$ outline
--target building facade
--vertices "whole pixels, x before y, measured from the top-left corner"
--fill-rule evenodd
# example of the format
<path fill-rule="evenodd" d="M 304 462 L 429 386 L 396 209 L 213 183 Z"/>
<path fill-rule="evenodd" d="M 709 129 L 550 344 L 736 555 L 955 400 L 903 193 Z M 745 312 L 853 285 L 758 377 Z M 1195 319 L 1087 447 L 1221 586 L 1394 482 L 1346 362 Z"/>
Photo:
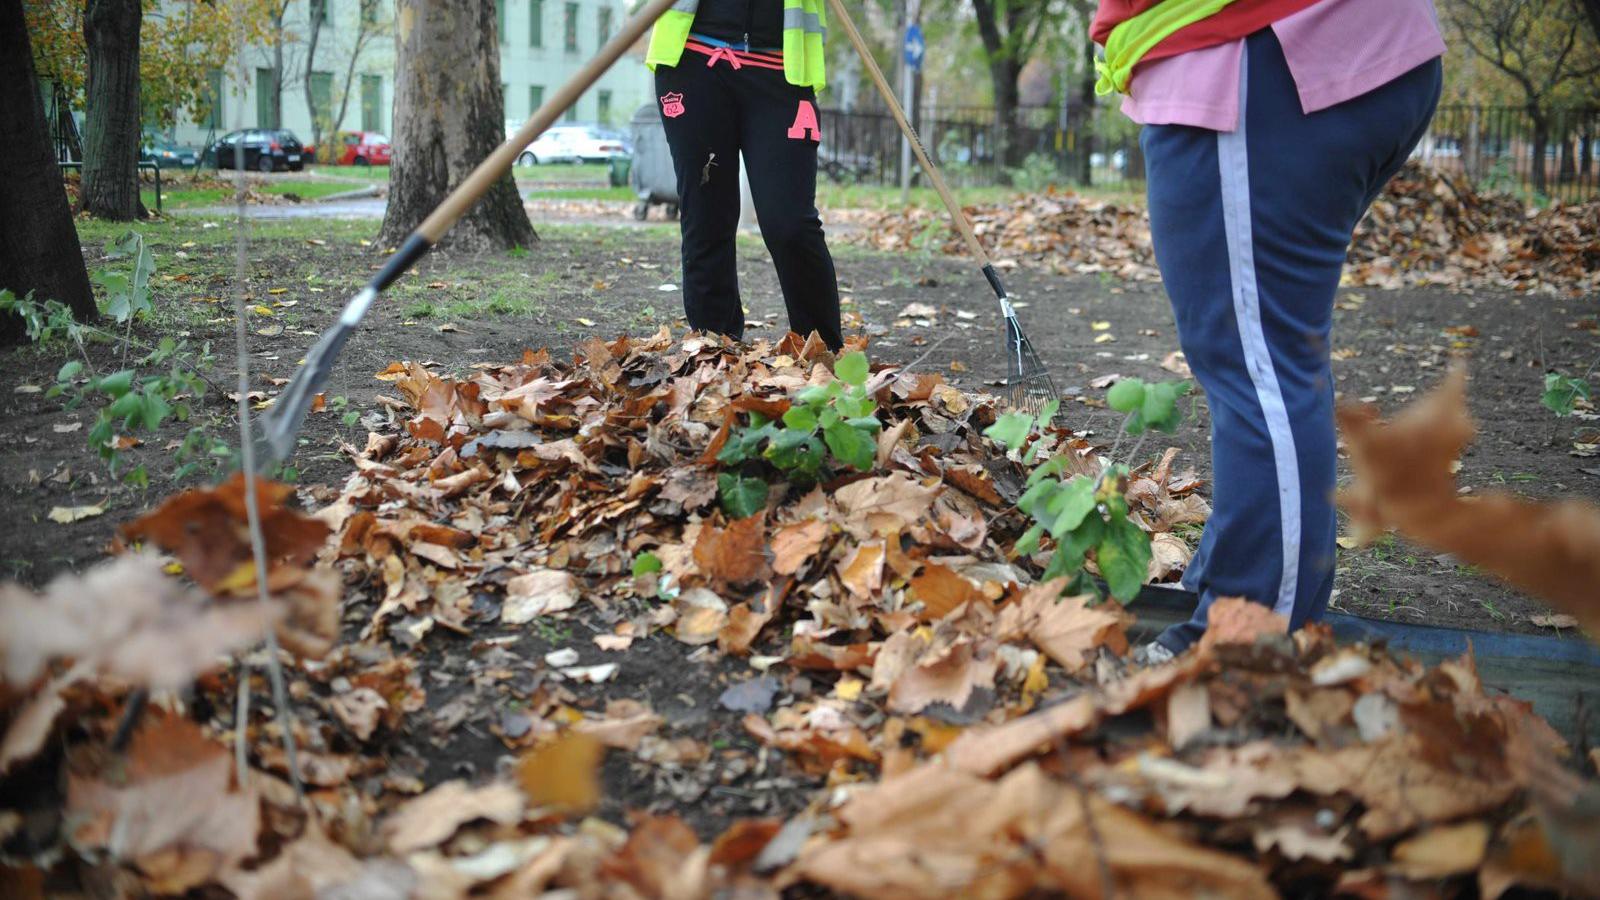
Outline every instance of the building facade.
<path fill-rule="evenodd" d="M 201 122 L 181 117 L 171 136 L 180 143 L 199 145 L 236 128 L 288 128 L 304 141 L 311 141 L 314 108 L 327 134 L 342 130 L 364 130 L 387 134 L 392 124 L 394 74 L 393 3 L 382 0 L 289 0 L 284 18 L 281 69 L 272 41 L 247 46 L 242 68 L 213 74 L 213 95 L 221 98 Z M 497 0 L 502 85 L 507 126 L 521 123 L 617 30 L 627 15 L 627 0 Z M 627 54 L 589 90 L 566 116 L 567 121 L 623 126 L 636 108 L 650 97 L 650 77 L 640 55 Z M 307 67 L 311 16 L 322 16 L 313 63 Z M 271 87 L 281 72 L 282 90 L 276 110 Z"/>

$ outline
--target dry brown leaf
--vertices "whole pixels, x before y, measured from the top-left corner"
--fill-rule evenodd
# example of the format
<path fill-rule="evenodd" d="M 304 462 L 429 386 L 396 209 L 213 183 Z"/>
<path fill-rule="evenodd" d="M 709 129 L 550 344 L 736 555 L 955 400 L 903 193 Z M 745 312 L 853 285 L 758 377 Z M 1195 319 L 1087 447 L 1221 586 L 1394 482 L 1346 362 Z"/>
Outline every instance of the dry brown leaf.
<path fill-rule="evenodd" d="M 647 816 L 636 822 L 627 842 L 616 855 L 607 860 L 601 870 L 606 879 L 628 884 L 638 892 L 637 896 L 670 900 L 697 900 L 710 895 L 707 872 L 711 850 L 701 845 L 693 830 L 676 816 Z"/>
<path fill-rule="evenodd" d="M 1208 730 L 1212 723 L 1208 690 L 1202 685 L 1190 683 L 1177 688 L 1167 698 L 1165 722 L 1168 743 L 1176 751 L 1181 751 L 1196 738 Z"/>
<path fill-rule="evenodd" d="M 359 740 L 365 741 L 375 732 L 388 708 L 388 704 L 378 692 L 368 687 L 358 687 L 333 697 L 328 701 L 330 710 L 351 732 Z"/>
<path fill-rule="evenodd" d="M 231 791 L 232 758 L 224 748 L 208 740 L 191 721 L 165 713 L 147 713 L 144 723 L 134 735 L 120 776 L 101 779 L 69 775 L 67 790 L 67 824 L 76 847 L 102 849 L 116 859 L 136 866 L 152 893 L 181 893 L 206 883 L 255 853 L 260 824 L 258 799 L 253 793 Z"/>
<path fill-rule="evenodd" d="M 839 488 L 834 495 L 834 500 L 844 515 L 843 526 L 860 535 L 885 534 L 904 530 L 926 514 L 942 489 L 939 485 L 928 486 L 901 471 L 889 475 L 862 479 Z"/>
<path fill-rule="evenodd" d="M 639 701 L 627 699 L 612 700 L 608 705 L 604 719 L 587 718 L 573 725 L 573 731 L 591 736 L 605 746 L 632 752 L 637 750 L 641 741 L 659 729 L 664 720 Z"/>
<path fill-rule="evenodd" d="M 198 675 L 220 665 L 228 652 L 255 642 L 266 632 L 260 605 L 254 602 L 211 605 L 163 571 L 159 560 L 144 554 L 131 554 L 97 566 L 84 575 L 66 574 L 55 579 L 39 596 L 17 585 L 0 585 L 0 676 L 13 690 L 23 690 L 42 675 L 52 663 L 72 658 L 77 665 L 44 685 L 10 723 L 0 747 L 0 773 L 37 753 L 53 730 L 55 719 L 64 708 L 58 694 L 77 681 L 96 675 L 109 675 L 133 684 L 163 690 L 184 688 Z M 268 614 L 281 617 L 283 608 L 274 603 Z"/>
<path fill-rule="evenodd" d="M 911 599 L 923 603 L 923 609 L 919 616 L 927 621 L 941 619 L 966 603 L 983 602 L 988 599 L 980 587 L 947 566 L 937 563 L 929 563 L 923 567 L 920 573 L 910 580 L 909 593 Z"/>
<path fill-rule="evenodd" d="M 859 598 L 869 598 L 882 587 L 885 552 L 885 544 L 880 540 L 858 545 L 851 554 L 838 564 L 838 575 L 841 582 L 848 591 Z"/>
<path fill-rule="evenodd" d="M 706 644 L 717 640 L 728 621 L 729 616 L 727 604 L 714 592 L 705 588 L 692 588 L 681 593 L 672 604 L 677 613 L 674 634 L 679 641 L 692 645 Z"/>
<path fill-rule="evenodd" d="M 915 663 L 904 670 L 890 688 L 888 709 L 903 714 L 915 714 L 934 703 L 942 703 L 958 710 L 964 707 L 974 690 L 980 688 L 992 688 L 999 661 L 996 656 L 980 654 L 973 641 L 963 640 L 951 646 L 938 648 L 924 653 Z"/>
<path fill-rule="evenodd" d="M 255 574 L 245 507 L 245 486 L 242 474 L 238 473 L 214 489 L 191 489 L 171 498 L 152 512 L 121 527 L 121 533 L 131 541 L 149 542 L 176 556 L 182 562 L 186 573 L 209 592 L 254 596 Z M 269 586 L 275 589 L 297 582 L 331 533 L 325 523 L 283 505 L 293 493 L 293 487 L 257 478 L 257 496 L 267 556 Z"/>
<path fill-rule="evenodd" d="M 424 794 L 405 803 L 382 822 L 381 831 L 385 844 L 391 852 L 402 855 L 435 847 L 448 840 L 463 826 L 475 820 L 484 819 L 503 825 L 510 825 L 522 820 L 524 798 L 514 785 L 499 781 L 475 789 L 462 780 L 450 780 L 440 784 Z"/>
<path fill-rule="evenodd" d="M 1288 632 L 1288 619 L 1271 611 L 1270 607 L 1241 598 L 1219 598 L 1209 607 L 1207 629 L 1199 644 L 1200 654 L 1212 653 L 1217 647 L 1228 645 L 1253 645 L 1263 636 L 1282 634 Z"/>
<path fill-rule="evenodd" d="M 1026 637 L 1069 674 L 1079 671 L 1093 660 L 1102 646 L 1119 655 L 1127 653 L 1128 645 L 1125 630 L 1132 620 L 1117 603 L 1106 603 L 1090 606 L 1093 598 L 1086 596 L 1059 598 L 1065 581 L 1058 580 L 1032 587 L 1019 598 L 1003 609 L 997 627 L 998 634 Z"/>
<path fill-rule="evenodd" d="M 1340 499 L 1354 522 L 1369 534 L 1392 527 L 1413 541 L 1478 567 L 1550 603 L 1556 610 L 1576 616 L 1589 634 L 1600 636 L 1600 559 L 1600 507 L 1572 500 L 1544 504 L 1497 492 L 1478 492 L 1473 499 L 1458 494 L 1453 463 L 1476 431 L 1466 409 L 1466 370 L 1456 367 L 1439 386 L 1384 423 L 1372 406 L 1341 406 L 1337 415 L 1356 478 Z"/>
<path fill-rule="evenodd" d="M 827 523 L 820 518 L 809 518 L 803 521 L 785 525 L 775 532 L 772 539 L 773 570 L 780 575 L 794 575 L 819 551 L 828 531 Z"/>
<path fill-rule="evenodd" d="M 766 513 L 761 513 L 734 521 L 725 528 L 717 528 L 708 524 L 701 529 L 693 551 L 694 560 L 700 571 L 707 576 L 731 584 L 745 584 L 763 579 L 771 573 L 766 554 Z"/>
<path fill-rule="evenodd" d="M 280 853 L 264 865 L 249 871 L 235 869 L 223 874 L 220 883 L 242 900 L 309 900 L 336 895 L 363 896 L 357 883 L 363 881 L 363 865 L 346 849 L 330 840 L 317 822 L 311 821 L 300 838 L 284 847 Z"/>
<path fill-rule="evenodd" d="M 752 644 L 762 629 L 773 617 L 773 604 L 769 603 L 765 611 L 758 612 L 752 609 L 749 604 L 741 602 L 737 604 L 728 611 L 727 620 L 717 635 L 718 645 L 722 652 L 738 656 L 749 655 Z"/>
<path fill-rule="evenodd" d="M 500 622 L 509 625 L 524 624 L 542 615 L 568 610 L 575 606 L 579 598 L 576 582 L 568 572 L 544 568 L 537 568 L 532 571 L 511 578 L 506 585 L 506 598 L 500 611 Z"/>
<path fill-rule="evenodd" d="M 1463 823 L 1436 827 L 1396 844 L 1393 851 L 1394 864 L 1392 870 L 1412 880 L 1434 880 L 1477 870 L 1484 861 L 1491 831 L 1486 823 L 1476 820 Z"/>
<path fill-rule="evenodd" d="M 604 756 L 604 745 L 592 735 L 568 731 L 524 754 L 517 766 L 518 780 L 529 801 L 537 807 L 548 807 L 567 814 L 582 813 L 594 808 L 600 800 L 599 769 Z"/>
<path fill-rule="evenodd" d="M 1289 860 L 1310 859 L 1325 863 L 1336 863 L 1350 860 L 1354 853 L 1348 842 L 1348 828 L 1344 828 L 1333 834 L 1320 833 L 1298 824 L 1286 823 L 1257 830 L 1253 836 L 1253 842 L 1258 852 L 1267 853 L 1274 850 Z"/>
<path fill-rule="evenodd" d="M 1054 706 L 1025 715 L 1001 725 L 971 729 L 960 737 L 946 750 L 944 757 L 950 766 L 961 771 L 978 775 L 991 775 L 1033 754 L 1052 747 L 1056 742 L 1093 726 L 1099 718 L 1094 695 L 1083 693 Z"/>

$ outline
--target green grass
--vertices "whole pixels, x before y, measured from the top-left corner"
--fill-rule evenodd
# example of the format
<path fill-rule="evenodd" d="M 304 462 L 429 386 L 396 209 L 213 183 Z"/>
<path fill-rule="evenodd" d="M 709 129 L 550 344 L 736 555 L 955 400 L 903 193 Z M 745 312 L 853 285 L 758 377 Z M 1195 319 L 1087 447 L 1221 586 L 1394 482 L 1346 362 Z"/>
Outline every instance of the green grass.
<path fill-rule="evenodd" d="M 513 167 L 513 176 L 520 180 L 547 182 L 575 183 L 592 182 L 608 183 L 609 163 L 587 163 L 581 164 L 559 163 L 532 166 L 524 166 L 518 165 Z"/>
<path fill-rule="evenodd" d="M 162 194 L 163 210 L 226 205 L 233 203 L 234 193 L 231 188 L 185 188 L 182 181 L 170 182 L 164 181 Z M 292 181 L 272 182 L 262 185 L 252 185 L 252 189 L 262 193 L 278 196 L 293 194 L 307 201 L 351 190 L 356 186 L 346 182 L 296 180 Z M 141 198 L 147 208 L 155 210 L 155 193 L 153 188 L 141 191 Z"/>
<path fill-rule="evenodd" d="M 613 188 L 532 188 L 527 195 L 529 199 L 580 200 L 589 201 L 634 201 L 636 197 L 630 188 L 624 186 Z"/>

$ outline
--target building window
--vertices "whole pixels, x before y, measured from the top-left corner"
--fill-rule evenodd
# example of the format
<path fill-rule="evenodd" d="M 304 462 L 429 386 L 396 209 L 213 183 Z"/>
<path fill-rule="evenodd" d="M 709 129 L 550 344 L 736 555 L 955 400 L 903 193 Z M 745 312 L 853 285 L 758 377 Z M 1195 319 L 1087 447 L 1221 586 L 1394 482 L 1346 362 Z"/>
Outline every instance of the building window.
<path fill-rule="evenodd" d="M 578 119 L 578 110 L 579 102 L 575 102 L 565 111 L 564 120 L 567 122 L 576 122 Z"/>
<path fill-rule="evenodd" d="M 266 129 L 277 129 L 279 125 L 275 102 L 277 77 L 273 68 L 258 68 L 256 74 L 257 128 Z"/>
<path fill-rule="evenodd" d="M 544 100 L 544 85 L 530 85 L 529 90 L 529 114 L 530 118 L 543 104 Z"/>
<path fill-rule="evenodd" d="M 310 77 L 310 88 L 311 112 L 314 121 L 324 130 L 331 130 L 338 124 L 331 121 L 333 113 L 332 95 L 333 75 L 329 72 L 311 72 Z"/>
<path fill-rule="evenodd" d="M 599 90 L 597 96 L 597 118 L 600 123 L 607 125 L 611 124 L 612 91 L 608 90 Z"/>
<path fill-rule="evenodd" d="M 566 2 L 564 10 L 564 46 L 566 51 L 575 52 L 579 50 L 578 35 L 579 4 L 574 2 Z"/>
<path fill-rule="evenodd" d="M 224 119 L 223 106 L 224 101 L 223 72 L 219 69 L 210 69 L 207 74 L 207 87 L 206 104 L 207 112 L 203 124 L 209 129 L 218 129 L 222 127 Z"/>
<path fill-rule="evenodd" d="M 597 11 L 597 23 L 598 41 L 597 46 L 602 45 L 610 39 L 612 24 L 612 9 L 608 6 L 601 6 Z"/>
<path fill-rule="evenodd" d="M 543 46 L 543 0 L 531 0 L 530 7 L 529 47 L 539 48 Z"/>
<path fill-rule="evenodd" d="M 362 130 L 367 131 L 381 132 L 385 131 L 382 112 L 383 76 L 375 74 L 363 74 L 361 87 L 362 93 Z"/>
<path fill-rule="evenodd" d="M 360 0 L 360 13 L 361 21 L 368 25 L 377 24 L 379 7 L 378 0 Z"/>
<path fill-rule="evenodd" d="M 508 43 L 507 18 L 507 4 L 506 0 L 496 0 L 496 17 L 498 38 L 501 43 Z"/>
<path fill-rule="evenodd" d="M 324 26 L 328 24 L 329 19 L 328 0 L 308 0 L 310 11 L 310 16 L 312 20 Z"/>

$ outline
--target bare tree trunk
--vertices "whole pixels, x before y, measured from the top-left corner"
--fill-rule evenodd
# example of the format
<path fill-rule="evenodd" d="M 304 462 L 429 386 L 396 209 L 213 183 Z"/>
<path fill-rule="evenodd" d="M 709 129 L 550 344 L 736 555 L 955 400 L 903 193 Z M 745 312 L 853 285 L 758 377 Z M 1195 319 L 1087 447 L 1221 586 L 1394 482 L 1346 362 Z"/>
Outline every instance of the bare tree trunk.
<path fill-rule="evenodd" d="M 1531 187 L 1538 194 L 1548 194 L 1547 172 L 1545 164 L 1546 150 L 1549 144 L 1549 124 L 1542 111 L 1534 108 L 1529 110 L 1532 123 L 1530 177 Z"/>
<path fill-rule="evenodd" d="M 1080 84 L 1079 96 L 1080 140 L 1078 144 L 1079 162 L 1079 181 L 1082 186 L 1091 186 L 1093 182 L 1092 156 L 1095 143 L 1096 72 L 1094 67 L 1095 47 L 1094 41 L 1085 35 L 1083 67 Z"/>
<path fill-rule="evenodd" d="M 308 27 L 309 32 L 304 74 L 304 89 L 311 118 L 311 130 L 312 144 L 318 154 L 323 152 L 322 131 L 327 110 L 319 110 L 315 94 L 315 81 L 314 77 L 316 52 L 318 48 L 326 5 L 331 0 L 311 0 L 307 3 Z"/>
<path fill-rule="evenodd" d="M 139 101 L 139 37 L 142 18 L 141 0 L 87 0 L 84 23 L 88 62 L 87 111 L 83 189 L 83 208 L 94 215 L 111 220 L 128 221 L 139 217 L 141 210 L 138 191 L 138 147 L 141 129 Z"/>
<path fill-rule="evenodd" d="M 495 0 L 397 0 L 395 99 L 390 194 L 380 240 L 386 245 L 398 245 L 470 171 L 502 142 L 504 125 Z M 537 240 L 511 176 L 507 173 L 447 234 L 440 245 L 471 252 L 526 246 Z"/>
<path fill-rule="evenodd" d="M 92 321 L 97 314 L 77 235 L 57 165 L 36 77 L 21 0 L 0 0 L 0 45 L 11 49 L 0 55 L 0 130 L 7 138 L 0 142 L 0 171 L 7 173 L 8 184 L 0 193 L 0 229 L 0 287 L 22 297 L 32 293 L 37 300 L 54 299 L 67 304 L 81 321 Z M 0 318 L 0 344 L 19 340 L 23 333 L 19 318 Z"/>

